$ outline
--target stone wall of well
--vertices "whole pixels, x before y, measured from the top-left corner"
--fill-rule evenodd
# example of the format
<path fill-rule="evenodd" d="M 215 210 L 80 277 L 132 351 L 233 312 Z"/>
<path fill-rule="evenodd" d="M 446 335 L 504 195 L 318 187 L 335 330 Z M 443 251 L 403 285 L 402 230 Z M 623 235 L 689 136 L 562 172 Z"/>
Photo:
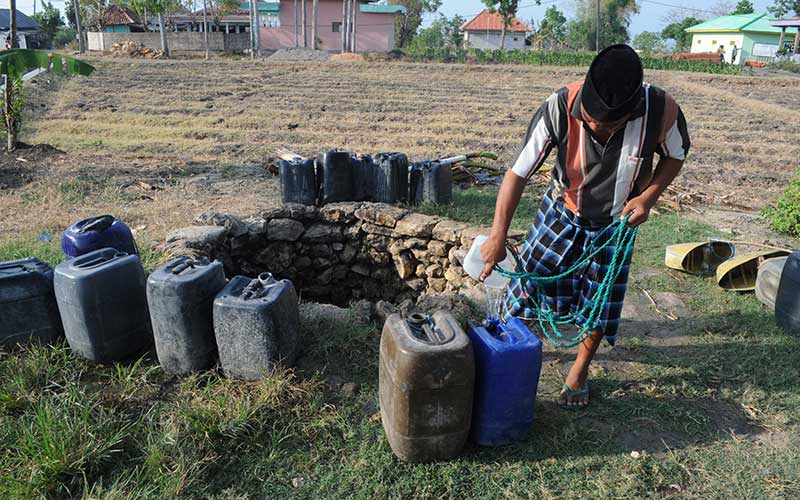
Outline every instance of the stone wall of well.
<path fill-rule="evenodd" d="M 166 248 L 174 254 L 191 254 L 222 260 L 229 277 L 239 274 L 253 277 L 266 270 L 281 278 L 291 279 L 303 299 L 338 304 L 363 299 L 399 302 L 425 295 L 460 291 L 476 283 L 464 273 L 462 262 L 475 237 L 489 232 L 487 227 L 471 227 L 464 223 L 416 213 L 400 207 L 377 203 L 335 203 L 320 208 L 291 204 L 254 216 L 241 218 L 210 210 L 198 217 L 196 226 L 176 230 L 167 237 Z M 508 236 L 513 241 L 522 240 L 524 233 L 514 232 Z"/>

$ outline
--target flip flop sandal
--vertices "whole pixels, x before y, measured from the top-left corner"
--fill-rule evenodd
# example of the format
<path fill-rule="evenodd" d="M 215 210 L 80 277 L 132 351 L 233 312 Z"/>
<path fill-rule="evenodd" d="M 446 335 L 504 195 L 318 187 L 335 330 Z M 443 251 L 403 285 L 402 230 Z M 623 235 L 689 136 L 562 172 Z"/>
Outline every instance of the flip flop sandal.
<path fill-rule="evenodd" d="M 582 405 L 580 404 L 568 404 L 568 400 L 583 396 L 588 396 L 589 394 L 588 381 L 583 388 L 584 389 L 573 391 L 565 382 L 562 386 L 562 390 L 566 393 L 567 399 L 563 403 L 559 401 L 559 406 L 567 408 L 580 408 L 588 406 L 588 402 Z"/>

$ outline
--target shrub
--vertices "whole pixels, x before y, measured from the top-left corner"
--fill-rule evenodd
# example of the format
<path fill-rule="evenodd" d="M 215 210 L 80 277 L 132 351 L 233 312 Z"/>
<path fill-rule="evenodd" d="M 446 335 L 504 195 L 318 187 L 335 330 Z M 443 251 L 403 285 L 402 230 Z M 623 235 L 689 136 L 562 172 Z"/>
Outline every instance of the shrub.
<path fill-rule="evenodd" d="M 800 236 L 800 178 L 795 178 L 787 187 L 782 195 L 777 201 L 775 207 L 767 207 L 762 211 L 762 215 L 767 218 L 772 229 L 779 232 L 796 236 Z"/>
<path fill-rule="evenodd" d="M 69 45 L 73 44 L 77 45 L 76 32 L 75 28 L 69 27 L 60 27 L 53 37 L 52 45 L 54 49 L 61 49 Z"/>
<path fill-rule="evenodd" d="M 570 51 L 500 50 L 458 49 L 423 47 L 412 47 L 403 50 L 404 54 L 414 61 L 422 62 L 426 61 L 489 64 L 487 63 L 568 66 L 577 66 L 588 67 L 595 56 L 593 52 Z M 645 69 L 733 74 L 739 74 L 743 72 L 742 67 L 731 65 L 721 65 L 717 62 L 689 60 L 676 60 L 666 57 L 642 56 L 641 60 Z"/>

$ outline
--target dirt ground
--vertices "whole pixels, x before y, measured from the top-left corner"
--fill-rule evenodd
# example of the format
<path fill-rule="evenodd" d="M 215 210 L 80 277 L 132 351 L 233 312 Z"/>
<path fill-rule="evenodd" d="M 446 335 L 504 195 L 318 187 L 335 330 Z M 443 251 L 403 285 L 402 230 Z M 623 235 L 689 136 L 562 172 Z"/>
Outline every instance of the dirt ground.
<path fill-rule="evenodd" d="M 0 235 L 44 227 L 57 231 L 82 215 L 114 211 L 140 229 L 148 239 L 160 239 L 170 229 L 186 223 L 209 206 L 244 215 L 276 204 L 279 196 L 278 181 L 265 170 L 281 148 L 309 156 L 332 146 L 370 153 L 389 150 L 407 152 L 412 159 L 432 158 L 472 150 L 488 150 L 500 153 L 499 165 L 510 163 L 531 116 L 544 97 L 561 85 L 582 78 L 582 68 L 386 63 L 284 62 L 217 59 L 211 61 L 94 59 L 97 70 L 91 77 L 63 79 L 45 75 L 31 82 L 26 89 L 26 120 L 21 140 L 38 146 L 0 157 Z M 681 105 L 689 123 L 693 142 L 691 156 L 670 197 L 701 211 L 707 206 L 753 212 L 774 201 L 793 175 L 800 152 L 794 132 L 800 124 L 800 110 L 793 105 L 800 90 L 800 79 L 649 72 L 647 79 L 671 92 Z"/>

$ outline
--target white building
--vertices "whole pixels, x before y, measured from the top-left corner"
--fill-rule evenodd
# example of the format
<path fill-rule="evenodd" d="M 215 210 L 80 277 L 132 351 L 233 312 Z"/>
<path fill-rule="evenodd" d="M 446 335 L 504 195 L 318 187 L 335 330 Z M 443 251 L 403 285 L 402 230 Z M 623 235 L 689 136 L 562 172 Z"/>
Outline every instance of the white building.
<path fill-rule="evenodd" d="M 500 49 L 503 24 L 502 18 L 499 13 L 489 13 L 487 9 L 483 11 L 461 27 L 464 32 L 466 45 L 472 48 L 488 50 Z M 514 18 L 510 26 L 506 30 L 504 49 L 526 49 L 525 40 L 530 28 L 518 19 Z"/>

